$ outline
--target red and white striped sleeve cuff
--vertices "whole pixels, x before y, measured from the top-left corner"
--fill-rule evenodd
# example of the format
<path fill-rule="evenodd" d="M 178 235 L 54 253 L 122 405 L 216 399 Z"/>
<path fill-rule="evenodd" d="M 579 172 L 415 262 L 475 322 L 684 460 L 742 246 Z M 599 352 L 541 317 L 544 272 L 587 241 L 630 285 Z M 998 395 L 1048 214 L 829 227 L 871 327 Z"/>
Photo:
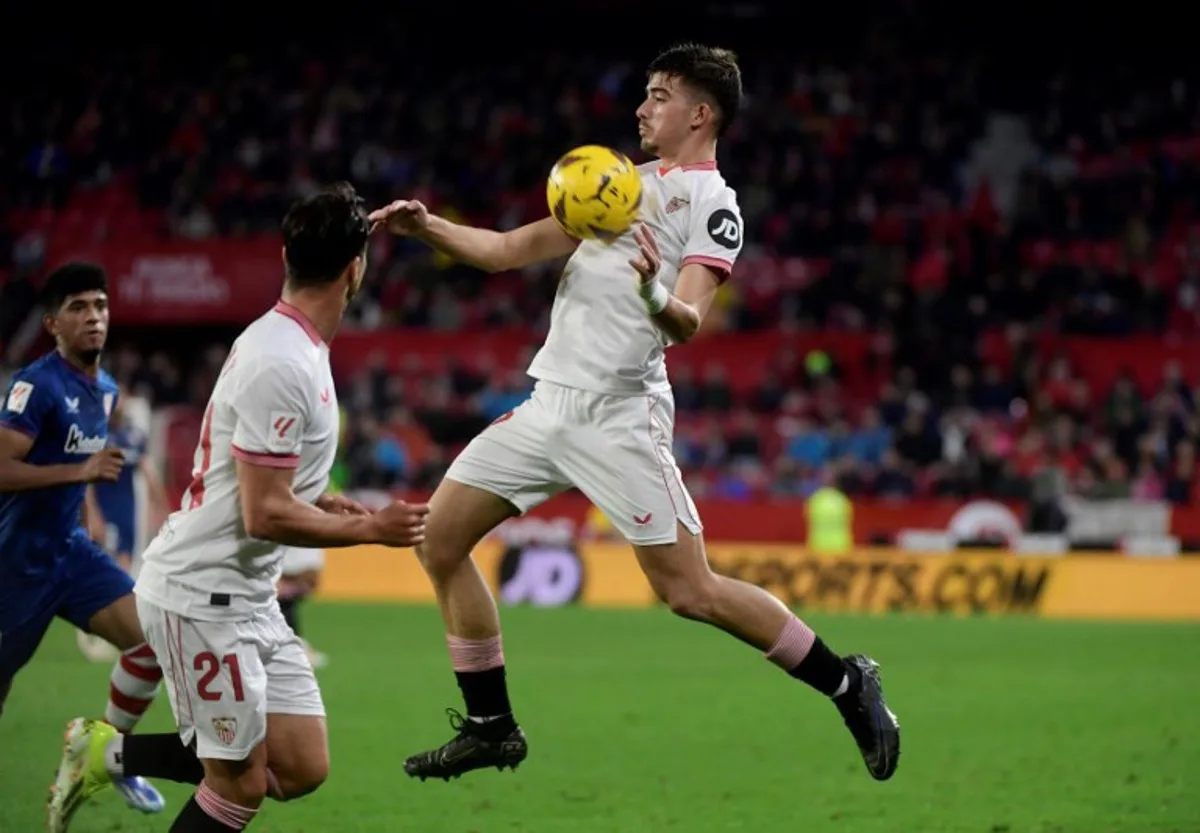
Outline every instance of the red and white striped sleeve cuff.
<path fill-rule="evenodd" d="M 699 264 L 708 267 L 717 274 L 719 281 L 723 283 L 730 277 L 732 269 L 732 263 L 720 258 L 704 255 L 689 255 L 684 258 L 680 267 L 692 264 Z"/>
<path fill-rule="evenodd" d="M 300 462 L 300 455 L 290 454 L 278 454 L 250 451 L 234 445 L 232 449 L 233 457 L 246 463 L 253 465 L 274 468 L 294 469 L 298 467 Z"/>

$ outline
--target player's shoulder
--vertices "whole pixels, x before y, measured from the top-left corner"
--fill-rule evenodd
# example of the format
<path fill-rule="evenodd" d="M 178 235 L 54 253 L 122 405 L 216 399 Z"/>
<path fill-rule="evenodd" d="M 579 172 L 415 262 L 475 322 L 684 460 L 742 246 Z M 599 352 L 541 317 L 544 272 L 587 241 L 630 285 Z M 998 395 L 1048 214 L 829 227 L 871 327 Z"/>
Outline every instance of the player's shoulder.
<path fill-rule="evenodd" d="M 30 385 L 40 385 L 58 389 L 62 387 L 66 369 L 63 362 L 58 359 L 55 353 L 51 352 L 44 355 L 17 370 L 11 377 L 11 384 L 23 383 Z"/>
<path fill-rule="evenodd" d="M 249 364 L 248 360 L 253 359 L 255 364 L 293 364 L 303 366 L 321 355 L 320 342 L 313 339 L 300 324 L 273 309 L 251 323 L 237 339 L 234 346 L 239 363 Z"/>
<path fill-rule="evenodd" d="M 679 166 L 665 166 L 659 160 L 638 166 L 644 177 L 651 177 L 656 187 L 656 191 L 671 209 L 670 214 L 687 205 L 691 211 L 678 214 L 683 219 L 724 209 L 740 215 L 736 192 L 724 179 L 715 161 Z"/>
<path fill-rule="evenodd" d="M 251 324 L 234 343 L 229 361 L 228 375 L 240 381 L 242 385 L 261 385 L 269 383 L 276 387 L 305 384 L 315 376 L 316 369 L 324 357 L 319 347 L 315 346 L 300 328 L 280 316 L 264 316 Z"/>
<path fill-rule="evenodd" d="M 245 384 L 259 384 L 270 381 L 282 384 L 291 384 L 299 380 L 306 380 L 313 376 L 314 367 L 311 357 L 295 350 L 288 350 L 286 343 L 268 341 L 259 345 L 253 345 L 259 349 L 247 349 L 252 345 L 244 345 L 237 355 L 235 366 L 230 370 L 230 375 L 241 378 Z"/>
<path fill-rule="evenodd" d="M 56 359 L 56 354 L 52 351 L 41 356 L 15 371 L 12 378 L 29 380 L 60 375 L 59 363 Z"/>
<path fill-rule="evenodd" d="M 256 342 L 264 353 L 272 355 L 286 355 L 302 361 L 319 360 L 327 355 L 327 349 L 315 326 L 297 309 L 281 301 L 250 325 L 242 336 Z"/>
<path fill-rule="evenodd" d="M 736 192 L 725 180 L 715 161 L 669 167 L 657 162 L 638 167 L 654 177 L 661 185 L 665 194 L 670 194 L 679 205 L 688 204 L 691 208 L 691 215 L 725 209 L 740 215 Z"/>
<path fill-rule="evenodd" d="M 718 168 L 714 166 L 702 169 L 682 171 L 688 177 L 694 200 L 696 205 L 718 209 L 726 209 L 740 214 L 736 192 L 725 180 Z"/>
<path fill-rule="evenodd" d="M 119 388 L 116 379 L 109 373 L 102 369 L 98 372 L 97 381 L 97 386 L 104 392 L 117 394 Z"/>
<path fill-rule="evenodd" d="M 0 391 L 0 410 L 16 414 L 24 414 L 29 408 L 32 401 L 47 403 L 63 402 L 67 394 L 64 370 L 61 362 L 57 360 L 54 353 L 50 353 L 16 370 L 9 379 L 4 391 Z"/>

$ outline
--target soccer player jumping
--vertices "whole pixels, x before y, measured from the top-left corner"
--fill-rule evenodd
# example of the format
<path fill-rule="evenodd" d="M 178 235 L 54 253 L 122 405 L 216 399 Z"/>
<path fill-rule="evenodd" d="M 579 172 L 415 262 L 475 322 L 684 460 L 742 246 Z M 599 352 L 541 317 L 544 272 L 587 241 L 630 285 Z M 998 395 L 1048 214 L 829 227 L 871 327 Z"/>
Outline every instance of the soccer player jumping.
<path fill-rule="evenodd" d="M 878 665 L 866 656 L 839 656 L 781 602 L 754 585 L 715 574 L 706 560 L 701 523 L 672 455 L 674 407 L 663 355 L 668 344 L 686 342 L 697 332 L 721 282 L 727 279 L 742 245 L 742 223 L 735 195 L 716 169 L 716 144 L 740 107 L 741 75 L 732 52 L 689 43 L 663 52 L 649 66 L 645 99 L 636 112 L 642 149 L 659 160 L 639 167 L 643 184 L 642 223 L 610 244 L 572 239 L 549 217 L 505 233 L 457 225 L 430 214 L 420 202 L 400 200 L 372 213 L 371 222 L 487 271 L 499 273 L 570 254 L 553 303 L 550 332 L 528 371 L 538 381 L 530 399 L 483 431 L 456 459 L 431 500 L 426 541 L 417 551 L 433 584 L 445 622 L 451 659 L 469 716 L 451 715 L 456 736 L 442 747 L 410 757 L 404 767 L 410 776 L 450 778 L 482 767 L 515 767 L 527 756 L 527 742 L 512 713 L 507 691 L 498 612 L 488 587 L 470 557 L 471 549 L 494 527 L 574 485 L 599 507 L 631 544 L 653 590 L 677 615 L 714 625 L 760 650 L 785 672 L 833 700 L 874 779 L 891 778 L 899 757 L 899 725 L 884 701 Z"/>
<path fill-rule="evenodd" d="M 119 777 L 143 775 L 199 785 L 170 828 L 173 833 L 221 833 L 248 827 L 265 797 L 288 801 L 313 791 L 326 779 L 329 763 L 323 700 L 304 646 L 284 620 L 276 595 L 285 547 L 342 547 L 368 543 L 407 547 L 422 541 L 427 507 L 395 502 L 372 514 L 350 499 L 325 493 L 338 447 L 340 418 L 329 359 L 329 345 L 365 273 L 368 221 L 360 199 L 347 184 L 308 197 L 293 207 L 283 222 L 285 281 L 282 299 L 236 339 L 205 409 L 192 481 L 180 505 L 146 549 L 136 586 L 137 612 L 162 666 L 179 733 L 122 737 L 107 723 L 82 719 L 72 720 L 50 815 L 61 831 L 81 803 Z"/>
<path fill-rule="evenodd" d="M 56 341 L 56 349 L 16 373 L 0 405 L 0 710 L 18 671 L 32 658 L 54 618 L 61 617 L 88 634 L 96 634 L 123 652 L 114 668 L 106 717 L 122 732 L 132 731 L 156 694 L 162 673 L 138 623 L 130 576 L 90 538 L 80 524 L 87 484 L 119 479 L 126 461 L 120 451 L 106 448 L 109 418 L 118 401 L 117 383 L 98 366 L 108 333 L 109 317 L 106 273 L 99 266 L 71 262 L 51 272 L 44 287 L 45 325 Z M 140 777 L 116 780 L 115 784 L 128 805 L 150 814 L 164 808 L 161 795 Z"/>

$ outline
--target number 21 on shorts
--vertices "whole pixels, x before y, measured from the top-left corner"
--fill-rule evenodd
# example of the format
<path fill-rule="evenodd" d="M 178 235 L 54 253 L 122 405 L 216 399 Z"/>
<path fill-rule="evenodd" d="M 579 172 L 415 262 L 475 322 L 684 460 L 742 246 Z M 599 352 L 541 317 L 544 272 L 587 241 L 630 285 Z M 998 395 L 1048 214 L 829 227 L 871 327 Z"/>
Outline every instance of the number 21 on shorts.
<path fill-rule="evenodd" d="M 196 655 L 192 666 L 197 674 L 197 693 L 202 700 L 213 702 L 223 699 L 224 693 L 221 689 L 219 677 L 223 675 L 228 679 L 230 692 L 234 701 L 240 702 L 244 701 L 244 690 L 240 665 L 237 655 L 233 653 L 220 657 L 208 651 Z"/>

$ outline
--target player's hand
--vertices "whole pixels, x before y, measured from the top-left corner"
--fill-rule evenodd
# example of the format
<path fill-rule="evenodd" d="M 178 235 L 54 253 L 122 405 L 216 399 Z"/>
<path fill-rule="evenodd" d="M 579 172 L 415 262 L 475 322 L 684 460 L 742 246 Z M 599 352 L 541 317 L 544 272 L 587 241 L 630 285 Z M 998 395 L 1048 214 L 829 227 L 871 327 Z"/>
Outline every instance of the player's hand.
<path fill-rule="evenodd" d="M 662 264 L 662 257 L 652 230 L 644 224 L 638 223 L 633 230 L 633 236 L 639 247 L 639 256 L 629 261 L 637 273 L 641 284 L 648 284 L 655 280 Z"/>
<path fill-rule="evenodd" d="M 412 547 L 424 541 L 426 518 L 429 512 L 428 504 L 410 504 L 403 501 L 396 501 L 377 511 L 370 517 L 375 526 L 377 542 L 391 546 L 402 547 Z"/>
<path fill-rule="evenodd" d="M 314 503 L 317 508 L 329 514 L 346 515 L 355 515 L 364 516 L 372 513 L 360 503 L 342 495 L 324 494 Z"/>
<path fill-rule="evenodd" d="M 115 482 L 119 477 L 125 462 L 124 454 L 120 449 L 112 448 L 107 448 L 89 457 L 83 464 L 82 471 L 82 482 L 90 483 L 102 481 Z"/>
<path fill-rule="evenodd" d="M 371 212 L 368 217 L 372 232 L 381 227 L 398 236 L 413 236 L 421 233 L 427 228 L 429 220 L 428 210 L 424 204 L 415 200 L 397 200 L 384 207 Z"/>

